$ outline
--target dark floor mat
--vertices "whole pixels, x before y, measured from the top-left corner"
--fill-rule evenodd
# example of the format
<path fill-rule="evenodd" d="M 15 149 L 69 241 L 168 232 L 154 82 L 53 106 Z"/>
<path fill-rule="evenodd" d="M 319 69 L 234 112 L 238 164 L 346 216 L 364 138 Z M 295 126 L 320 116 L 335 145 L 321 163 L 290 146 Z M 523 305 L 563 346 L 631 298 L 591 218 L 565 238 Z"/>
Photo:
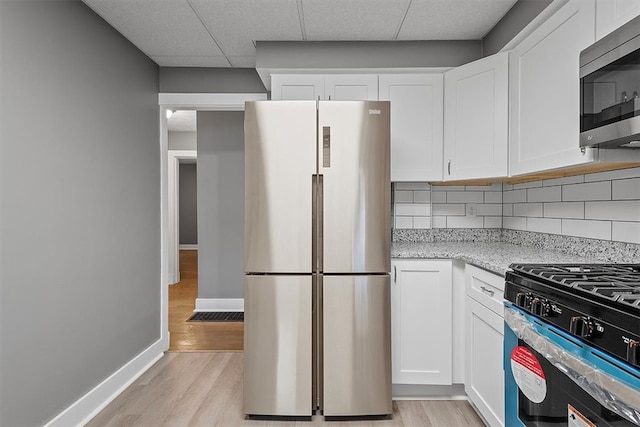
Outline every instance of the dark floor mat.
<path fill-rule="evenodd" d="M 244 312 L 196 312 L 186 321 L 211 322 L 240 322 L 244 321 Z"/>

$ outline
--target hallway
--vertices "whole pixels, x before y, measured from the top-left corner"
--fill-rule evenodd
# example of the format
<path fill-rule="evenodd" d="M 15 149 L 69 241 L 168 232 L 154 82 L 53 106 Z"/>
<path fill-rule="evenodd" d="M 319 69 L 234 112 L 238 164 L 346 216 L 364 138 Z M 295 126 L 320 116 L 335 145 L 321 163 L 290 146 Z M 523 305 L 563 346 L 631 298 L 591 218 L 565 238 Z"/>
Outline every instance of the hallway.
<path fill-rule="evenodd" d="M 198 291 L 198 250 L 180 250 L 180 282 L 169 286 L 169 321 L 170 343 L 169 352 L 188 352 L 211 351 L 238 352 L 243 350 L 243 340 L 244 322 L 187 322 L 188 318 L 192 315 Z"/>

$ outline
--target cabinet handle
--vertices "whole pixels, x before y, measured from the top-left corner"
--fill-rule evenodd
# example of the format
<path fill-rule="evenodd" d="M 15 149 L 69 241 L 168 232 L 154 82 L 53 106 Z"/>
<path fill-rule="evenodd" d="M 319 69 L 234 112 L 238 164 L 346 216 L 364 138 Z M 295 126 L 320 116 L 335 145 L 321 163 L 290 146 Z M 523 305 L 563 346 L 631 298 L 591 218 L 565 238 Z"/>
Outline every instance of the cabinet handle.
<path fill-rule="evenodd" d="M 396 283 L 397 275 L 397 266 L 394 266 L 394 280 L 393 278 L 394 283 Z"/>
<path fill-rule="evenodd" d="M 448 163 L 448 175 L 451 175 L 451 160 L 449 160 Z"/>
<path fill-rule="evenodd" d="M 495 293 L 496 292 L 483 286 L 481 286 L 481 290 L 486 293 L 490 296 L 493 297 Z"/>

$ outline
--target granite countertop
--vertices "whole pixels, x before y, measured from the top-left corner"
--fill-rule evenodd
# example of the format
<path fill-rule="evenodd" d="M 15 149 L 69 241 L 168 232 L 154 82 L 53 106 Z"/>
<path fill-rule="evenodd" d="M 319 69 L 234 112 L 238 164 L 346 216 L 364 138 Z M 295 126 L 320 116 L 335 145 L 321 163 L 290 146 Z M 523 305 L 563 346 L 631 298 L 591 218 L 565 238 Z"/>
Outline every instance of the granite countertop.
<path fill-rule="evenodd" d="M 604 262 L 594 258 L 569 254 L 557 251 L 547 250 L 536 247 L 503 242 L 392 242 L 392 258 L 450 259 L 458 259 L 485 269 L 500 275 L 504 276 L 510 263 L 593 263 Z"/>

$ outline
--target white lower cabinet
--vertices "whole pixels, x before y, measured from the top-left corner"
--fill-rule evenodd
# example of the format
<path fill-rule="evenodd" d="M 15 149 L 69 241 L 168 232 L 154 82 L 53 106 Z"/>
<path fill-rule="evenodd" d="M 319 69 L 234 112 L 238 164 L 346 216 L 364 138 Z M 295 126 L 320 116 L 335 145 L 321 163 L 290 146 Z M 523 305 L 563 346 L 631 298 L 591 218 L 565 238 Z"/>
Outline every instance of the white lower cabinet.
<path fill-rule="evenodd" d="M 392 320 L 392 383 L 397 384 L 452 385 L 452 260 L 392 260 L 392 288 L 391 292 Z"/>
<path fill-rule="evenodd" d="M 477 409 L 491 427 L 504 426 L 504 390 L 503 345 L 504 328 L 503 311 L 503 300 L 504 278 L 468 264 L 465 269 L 466 275 L 467 296 L 466 301 L 466 319 L 465 378 L 465 391 Z"/>

